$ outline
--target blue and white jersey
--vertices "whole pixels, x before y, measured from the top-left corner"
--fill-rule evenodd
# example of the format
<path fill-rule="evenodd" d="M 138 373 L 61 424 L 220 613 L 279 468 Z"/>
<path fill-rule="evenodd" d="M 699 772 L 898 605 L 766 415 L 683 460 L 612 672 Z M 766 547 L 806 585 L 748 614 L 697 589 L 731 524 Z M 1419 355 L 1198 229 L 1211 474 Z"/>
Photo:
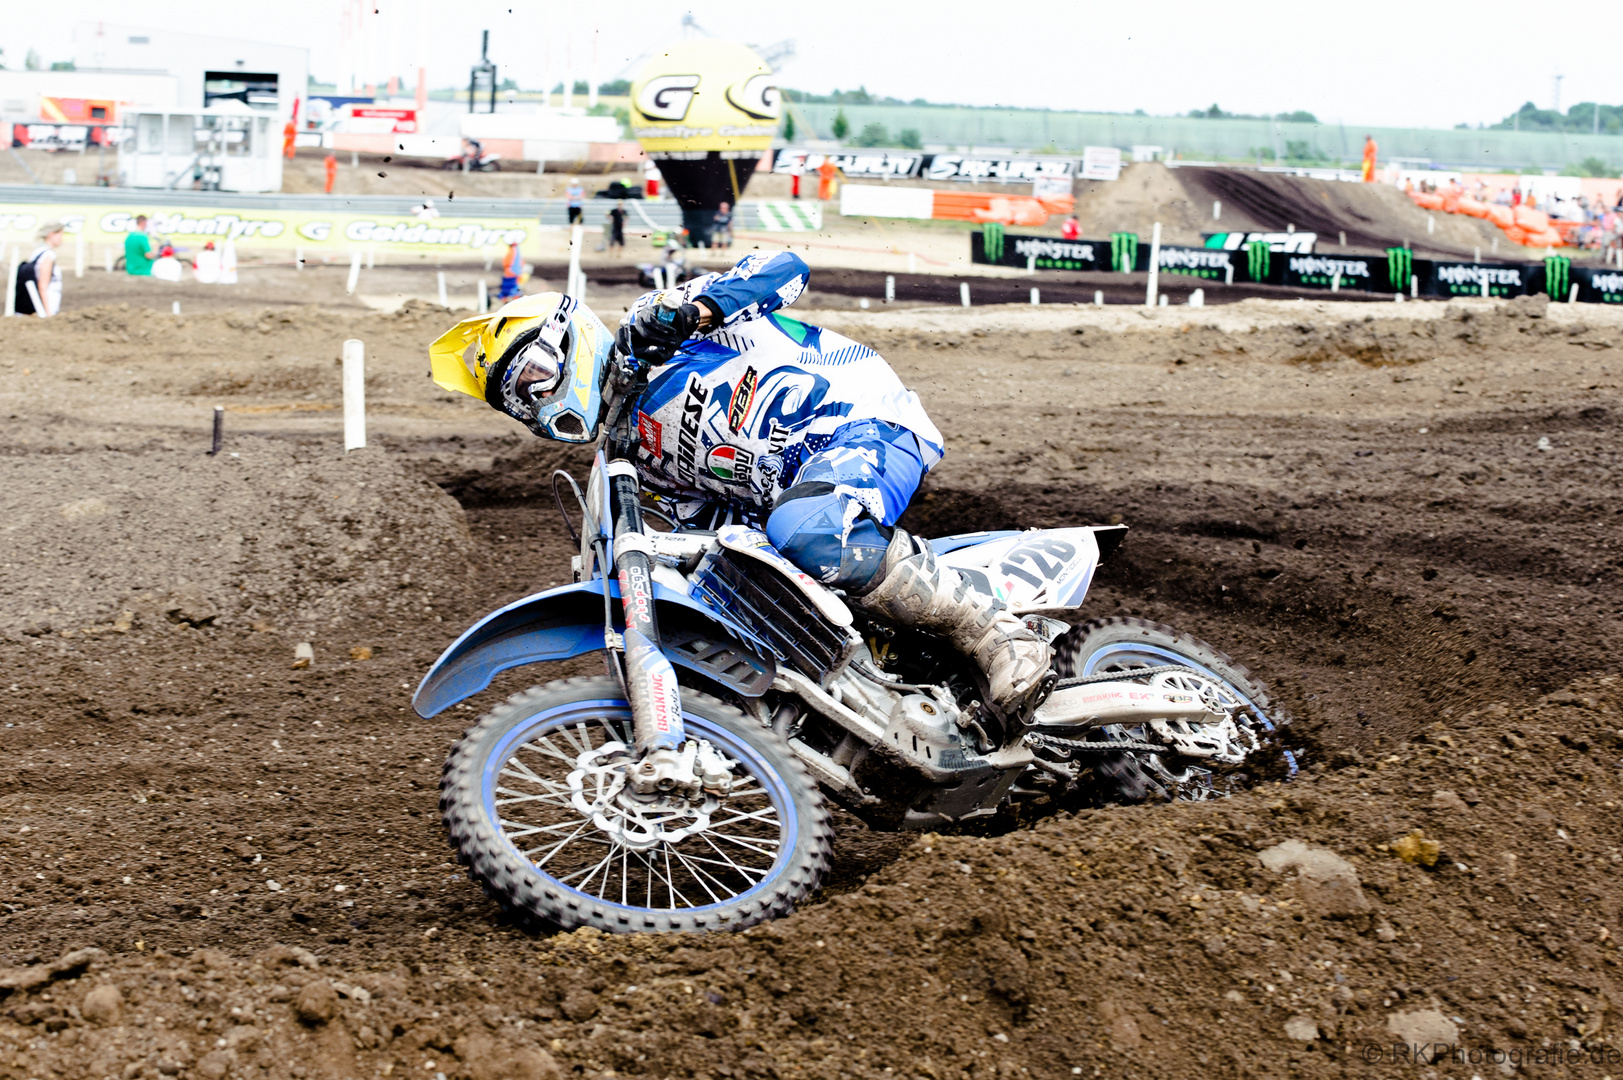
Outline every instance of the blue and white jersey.
<path fill-rule="evenodd" d="M 795 480 L 805 459 L 828 446 L 837 431 L 859 421 L 878 421 L 902 427 L 916 436 L 926 471 L 942 458 L 944 440 L 919 401 L 877 352 L 837 333 L 794 320 L 778 312 L 803 293 L 810 271 L 797 255 L 785 253 L 748 255 L 726 273 L 706 275 L 677 287 L 686 302 L 702 298 L 721 313 L 721 325 L 684 343 L 671 361 L 652 369 L 649 386 L 638 404 L 639 469 L 648 490 L 666 496 L 684 522 L 699 524 L 705 510 L 727 506 L 736 520 L 756 521 Z M 649 292 L 634 303 L 628 318 L 661 295 Z"/>

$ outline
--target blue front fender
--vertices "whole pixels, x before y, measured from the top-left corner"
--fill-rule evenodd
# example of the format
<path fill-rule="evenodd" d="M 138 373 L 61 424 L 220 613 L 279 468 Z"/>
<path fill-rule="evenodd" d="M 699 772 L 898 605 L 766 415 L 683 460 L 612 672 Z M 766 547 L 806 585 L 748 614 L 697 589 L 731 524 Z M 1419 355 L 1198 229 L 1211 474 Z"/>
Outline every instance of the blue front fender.
<path fill-rule="evenodd" d="M 601 580 L 590 580 L 534 594 L 498 610 L 473 625 L 445 650 L 425 675 L 413 697 L 414 710 L 427 719 L 485 689 L 499 672 L 531 663 L 562 660 L 604 648 L 604 606 Z M 752 697 L 762 694 L 775 676 L 775 666 L 756 649 L 738 644 L 750 640 L 749 636 L 688 596 L 654 582 L 653 590 L 668 656 L 674 663 L 702 672 L 736 692 Z M 610 580 L 610 595 L 619 598 L 618 581 Z M 692 633 L 695 624 L 709 631 L 708 635 Z M 720 643 L 705 640 L 706 636 L 722 639 Z M 674 633 L 663 633 L 668 622 Z"/>

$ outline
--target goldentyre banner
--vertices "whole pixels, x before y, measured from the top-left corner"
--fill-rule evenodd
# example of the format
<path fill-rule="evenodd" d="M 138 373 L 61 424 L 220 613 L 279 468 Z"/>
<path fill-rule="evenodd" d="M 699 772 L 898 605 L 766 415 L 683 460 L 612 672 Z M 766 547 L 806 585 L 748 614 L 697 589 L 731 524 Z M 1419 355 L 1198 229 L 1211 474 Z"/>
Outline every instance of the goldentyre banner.
<path fill-rule="evenodd" d="M 146 213 L 148 235 L 168 241 L 183 251 L 196 251 L 207 242 L 234 241 L 240 248 L 306 248 L 314 252 L 372 245 L 388 250 L 454 252 L 526 242 L 537 228 L 530 220 L 499 218 L 467 219 L 443 218 L 427 221 L 407 216 L 209 207 L 205 201 L 181 209 L 164 207 L 146 210 L 136 198 L 124 207 L 90 206 L 84 204 L 0 203 L 0 242 L 28 239 L 43 221 L 61 220 L 70 236 L 83 235 L 87 244 L 122 246 L 128 234 L 136 230 L 135 216 Z"/>

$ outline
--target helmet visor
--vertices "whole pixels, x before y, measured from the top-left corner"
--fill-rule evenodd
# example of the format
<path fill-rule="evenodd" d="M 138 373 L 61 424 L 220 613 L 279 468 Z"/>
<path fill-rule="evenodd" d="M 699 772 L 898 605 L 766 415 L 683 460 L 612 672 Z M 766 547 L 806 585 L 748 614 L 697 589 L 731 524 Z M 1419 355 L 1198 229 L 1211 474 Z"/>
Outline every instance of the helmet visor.
<path fill-rule="evenodd" d="M 544 342 L 537 340 L 524 347 L 512 361 L 509 374 L 509 384 L 514 397 L 533 409 L 543 396 L 556 390 L 562 378 L 562 365 L 558 356 Z"/>

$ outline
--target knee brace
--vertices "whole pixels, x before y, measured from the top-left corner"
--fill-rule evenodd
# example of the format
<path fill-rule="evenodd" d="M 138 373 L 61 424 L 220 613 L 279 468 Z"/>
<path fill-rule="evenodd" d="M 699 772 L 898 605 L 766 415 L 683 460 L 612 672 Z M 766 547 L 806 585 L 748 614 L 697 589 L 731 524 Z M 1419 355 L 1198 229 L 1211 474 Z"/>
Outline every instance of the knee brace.
<path fill-rule="evenodd" d="M 859 593 L 871 587 L 881 573 L 894 530 L 881 525 L 851 497 L 836 494 L 832 483 L 813 481 L 795 485 L 782 493 L 766 523 L 766 534 L 775 548 L 797 567 L 824 584 Z M 854 512 L 856 518 L 847 528 L 847 515 Z"/>

